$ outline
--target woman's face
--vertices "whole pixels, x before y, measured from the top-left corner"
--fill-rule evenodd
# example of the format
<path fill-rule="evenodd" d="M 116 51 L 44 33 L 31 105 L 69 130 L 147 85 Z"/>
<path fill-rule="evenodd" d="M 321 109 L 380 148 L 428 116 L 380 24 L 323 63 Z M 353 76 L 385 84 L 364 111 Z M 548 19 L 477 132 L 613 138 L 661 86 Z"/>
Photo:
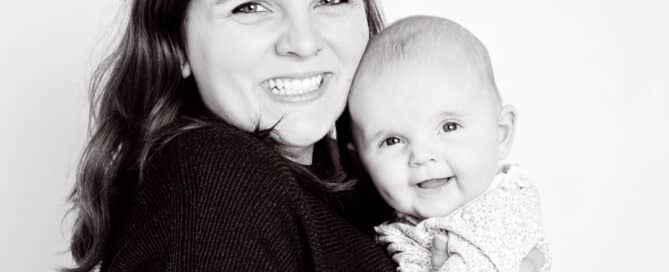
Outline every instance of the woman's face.
<path fill-rule="evenodd" d="M 343 110 L 351 79 L 368 40 L 369 34 L 363 0 L 260 0 L 256 1 L 238 0 L 193 0 L 188 9 L 185 25 L 187 57 L 202 97 L 208 108 L 228 122 L 244 130 L 268 129 L 277 123 L 273 135 L 287 150 L 306 150 L 311 160 L 311 146 L 327 133 Z"/>

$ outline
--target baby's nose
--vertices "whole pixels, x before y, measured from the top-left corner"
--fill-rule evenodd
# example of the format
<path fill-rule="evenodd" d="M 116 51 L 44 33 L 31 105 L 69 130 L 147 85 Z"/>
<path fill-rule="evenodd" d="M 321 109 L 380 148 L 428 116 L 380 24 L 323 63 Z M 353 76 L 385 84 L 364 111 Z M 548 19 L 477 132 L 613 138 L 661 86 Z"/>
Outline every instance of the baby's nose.
<path fill-rule="evenodd" d="M 429 145 L 414 145 L 411 149 L 411 153 L 409 159 L 409 163 L 408 161 L 410 167 L 420 167 L 430 163 L 438 162 L 438 157 L 435 151 L 435 148 Z"/>

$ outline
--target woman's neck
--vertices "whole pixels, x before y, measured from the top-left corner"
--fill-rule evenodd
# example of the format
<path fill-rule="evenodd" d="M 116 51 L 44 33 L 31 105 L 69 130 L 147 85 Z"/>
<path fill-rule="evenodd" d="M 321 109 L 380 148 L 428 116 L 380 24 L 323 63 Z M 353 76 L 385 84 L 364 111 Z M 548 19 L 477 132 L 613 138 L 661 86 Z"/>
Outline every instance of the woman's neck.
<path fill-rule="evenodd" d="M 306 147 L 288 146 L 283 146 L 281 149 L 283 156 L 290 160 L 303 165 L 311 165 L 313 160 L 313 152 L 315 146 L 311 145 Z"/>

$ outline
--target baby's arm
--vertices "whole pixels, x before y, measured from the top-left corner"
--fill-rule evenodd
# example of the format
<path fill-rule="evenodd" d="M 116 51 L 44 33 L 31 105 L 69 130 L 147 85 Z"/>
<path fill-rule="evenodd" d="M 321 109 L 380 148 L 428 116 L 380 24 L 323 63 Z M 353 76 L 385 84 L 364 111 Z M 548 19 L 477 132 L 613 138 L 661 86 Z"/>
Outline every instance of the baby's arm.
<path fill-rule="evenodd" d="M 380 226 L 376 228 L 379 233 L 378 241 L 385 245 L 393 260 L 399 265 L 398 271 L 443 271 L 458 272 L 473 271 L 467 267 L 461 254 L 451 249 L 450 255 L 447 244 L 449 240 L 447 234 L 438 234 L 433 237 L 430 253 L 421 250 L 422 253 L 429 254 L 424 257 L 417 257 L 415 254 L 417 249 L 423 248 L 413 240 L 407 236 L 388 229 L 389 228 Z M 520 268 L 520 272 L 543 272 L 542 268 L 546 262 L 543 252 L 535 248 L 522 261 Z M 427 266 L 429 258 L 431 265 Z"/>
<path fill-rule="evenodd" d="M 446 271 L 457 272 L 468 271 L 463 262 L 461 256 L 456 255 L 451 260 L 446 247 L 447 241 L 446 236 L 437 235 L 433 241 L 432 262 L 433 267 L 431 271 Z M 543 272 L 546 261 L 544 253 L 535 247 L 522 261 L 519 272 Z M 445 261 L 449 260 L 448 265 Z"/>

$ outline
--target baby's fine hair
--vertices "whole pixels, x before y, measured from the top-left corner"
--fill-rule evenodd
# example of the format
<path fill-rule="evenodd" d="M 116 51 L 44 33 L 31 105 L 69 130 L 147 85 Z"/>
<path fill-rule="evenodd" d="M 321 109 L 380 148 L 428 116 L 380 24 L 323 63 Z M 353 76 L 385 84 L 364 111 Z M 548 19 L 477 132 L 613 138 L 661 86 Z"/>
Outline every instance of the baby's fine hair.
<path fill-rule="evenodd" d="M 448 19 L 432 16 L 412 16 L 400 20 L 387 27 L 378 35 L 371 39 L 361 60 L 355 82 L 361 76 L 380 73 L 385 69 L 391 69 L 402 62 L 419 63 L 447 62 L 464 58 L 468 64 L 466 68 L 471 69 L 484 80 L 488 82 L 497 99 L 501 102 L 501 98 L 497 90 L 489 54 L 483 43 L 464 27 Z M 366 69 L 370 69 L 378 73 L 367 73 Z"/>

